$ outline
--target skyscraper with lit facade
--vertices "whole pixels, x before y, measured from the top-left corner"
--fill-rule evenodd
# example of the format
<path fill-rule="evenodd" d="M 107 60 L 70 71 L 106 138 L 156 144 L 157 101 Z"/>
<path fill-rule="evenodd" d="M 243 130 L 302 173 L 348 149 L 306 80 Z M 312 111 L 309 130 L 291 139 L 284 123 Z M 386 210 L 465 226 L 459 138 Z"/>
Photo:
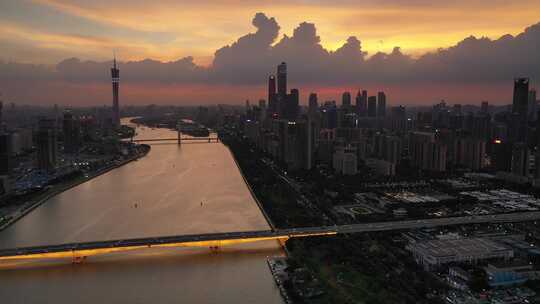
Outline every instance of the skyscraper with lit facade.
<path fill-rule="evenodd" d="M 119 103 L 119 75 L 120 71 L 118 67 L 117 68 L 116 58 L 114 58 L 113 65 L 111 69 L 112 83 L 113 96 L 112 117 L 112 123 L 114 127 L 118 127 L 120 126 Z"/>

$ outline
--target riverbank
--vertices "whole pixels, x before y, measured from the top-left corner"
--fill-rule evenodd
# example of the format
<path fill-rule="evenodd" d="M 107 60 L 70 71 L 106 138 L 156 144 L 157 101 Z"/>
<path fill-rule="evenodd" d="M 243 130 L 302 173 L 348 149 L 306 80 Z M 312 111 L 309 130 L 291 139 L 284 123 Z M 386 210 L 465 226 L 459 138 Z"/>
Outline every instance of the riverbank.
<path fill-rule="evenodd" d="M 225 148 L 226 147 L 234 161 L 247 187 L 260 210 L 267 222 L 270 226 L 272 230 L 275 230 L 276 228 L 272 220 L 266 212 L 262 204 L 257 197 L 255 193 L 250 184 L 245 176 L 243 171 L 234 154 L 228 145 L 224 143 Z"/>
<path fill-rule="evenodd" d="M 287 262 L 287 258 L 277 257 L 279 258 L 268 258 L 267 261 L 268 266 L 276 284 L 280 291 L 281 296 L 286 304 L 292 304 L 292 301 L 287 292 L 284 283 L 288 279 L 288 275 L 286 270 L 288 266 Z"/>
<path fill-rule="evenodd" d="M 37 199 L 24 204 L 10 215 L 8 220 L 0 224 L 0 231 L 4 230 L 41 205 L 53 197 L 61 193 L 86 182 L 90 180 L 129 163 L 147 155 L 151 148 L 149 145 L 141 145 L 143 151 L 135 154 L 130 157 L 119 162 L 100 169 L 95 172 L 88 174 L 87 176 L 79 177 L 75 179 L 53 187 L 40 194 Z"/>

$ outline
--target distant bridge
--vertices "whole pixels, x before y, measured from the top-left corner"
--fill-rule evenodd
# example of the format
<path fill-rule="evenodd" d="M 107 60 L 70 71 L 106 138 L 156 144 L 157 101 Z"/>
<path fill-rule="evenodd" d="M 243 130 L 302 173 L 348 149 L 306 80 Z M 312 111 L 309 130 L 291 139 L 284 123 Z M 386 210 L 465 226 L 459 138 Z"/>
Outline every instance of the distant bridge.
<path fill-rule="evenodd" d="M 131 142 L 141 143 L 144 142 L 157 142 L 170 141 L 174 141 L 181 145 L 183 141 L 184 142 L 206 142 L 210 143 L 212 142 L 216 142 L 216 143 L 220 141 L 219 137 L 180 137 L 176 138 L 162 138 L 140 139 L 131 139 Z"/>
<path fill-rule="evenodd" d="M 71 258 L 75 263 L 83 261 L 87 256 L 138 249 L 151 248 L 184 247 L 206 247 L 214 251 L 224 246 L 270 240 L 278 240 L 283 245 L 288 239 L 293 238 L 320 236 L 329 236 L 341 234 L 410 229 L 457 225 L 462 224 L 515 222 L 532 221 L 540 219 L 540 212 L 521 212 L 517 213 L 443 218 L 414 220 L 381 222 L 345 225 L 269 230 L 190 235 L 168 236 L 87 242 L 4 249 L 0 249 L 0 261 L 5 260 L 35 259 L 46 258 Z"/>
<path fill-rule="evenodd" d="M 131 138 L 131 142 L 141 143 L 142 142 L 155 142 L 174 141 L 178 143 L 178 145 L 181 145 L 184 141 L 191 142 L 209 142 L 207 143 L 215 142 L 219 142 L 220 140 L 219 136 L 215 136 L 213 137 L 209 136 L 201 137 L 182 137 L 182 131 L 180 123 L 177 126 L 177 137 L 173 138 L 161 138 L 141 139 L 137 139 Z"/>

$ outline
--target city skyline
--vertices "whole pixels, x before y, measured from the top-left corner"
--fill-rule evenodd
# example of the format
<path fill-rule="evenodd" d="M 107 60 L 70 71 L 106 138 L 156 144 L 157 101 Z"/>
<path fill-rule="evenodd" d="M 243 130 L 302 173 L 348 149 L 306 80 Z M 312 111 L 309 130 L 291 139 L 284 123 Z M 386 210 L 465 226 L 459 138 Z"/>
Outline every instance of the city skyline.
<path fill-rule="evenodd" d="M 107 57 L 112 58 L 113 49 L 117 51 L 119 63 L 123 71 L 123 104 L 176 104 L 183 105 L 223 103 L 238 104 L 247 98 L 254 101 L 268 96 L 264 93 L 268 75 L 273 72 L 273 66 L 284 60 L 296 71 L 289 76 L 289 82 L 306 94 L 300 96 L 300 104 L 307 104 L 308 92 L 317 92 L 321 100 L 339 99 L 343 91 L 355 91 L 360 88 L 376 91 L 383 90 L 394 97 L 391 102 L 422 105 L 445 99 L 448 103 L 477 103 L 485 99 L 494 104 L 509 104 L 512 99 L 512 87 L 507 84 L 515 77 L 529 77 L 533 88 L 538 86 L 540 63 L 535 53 L 540 43 L 540 24 L 529 23 L 517 32 L 510 30 L 483 38 L 476 38 L 467 34 L 445 49 L 431 49 L 415 54 L 397 44 L 392 49 L 379 52 L 370 49 L 364 38 L 352 29 L 337 47 L 328 46 L 323 35 L 325 29 L 317 23 L 301 22 L 296 25 L 292 35 L 287 32 L 280 19 L 269 14 L 259 13 L 253 15 L 250 34 L 231 36 L 225 46 L 217 47 L 210 65 L 203 65 L 194 57 L 176 57 L 168 61 L 131 59 L 130 55 L 111 40 L 102 49 L 109 53 Z M 107 84 L 106 70 L 112 65 L 111 59 L 104 60 L 99 55 L 94 58 L 72 49 L 67 57 L 55 65 L 48 64 L 45 56 L 36 56 L 38 63 L 23 63 L 7 58 L 0 58 L 0 77 L 4 80 L 2 90 L 5 101 L 25 104 L 47 104 L 56 103 L 68 106 L 100 105 L 108 103 L 110 90 Z M 32 83 L 34 90 L 21 90 L 28 83 Z M 31 45 L 23 51 L 38 50 Z M 3 48 L 15 47 L 8 42 Z M 249 25 L 248 18 L 242 22 Z"/>
<path fill-rule="evenodd" d="M 177 1 L 111 0 L 5 0 L 0 2 L 0 291 L 3 303 L 250 303 L 273 304 L 367 303 L 396 304 L 540 303 L 540 100 L 536 97 L 540 84 L 540 19 L 537 15 L 540 1 L 462 0 L 447 2 L 427 0 L 299 0 L 263 2 L 250 0 Z"/>

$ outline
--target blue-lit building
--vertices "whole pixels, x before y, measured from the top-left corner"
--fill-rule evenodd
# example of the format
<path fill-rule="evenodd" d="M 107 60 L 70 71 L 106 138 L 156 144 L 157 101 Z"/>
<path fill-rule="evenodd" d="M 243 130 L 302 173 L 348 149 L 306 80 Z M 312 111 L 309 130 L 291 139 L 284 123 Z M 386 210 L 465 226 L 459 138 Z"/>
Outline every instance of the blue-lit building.
<path fill-rule="evenodd" d="M 521 284 L 525 283 L 528 279 L 528 273 L 533 270 L 533 266 L 528 264 L 520 265 L 512 265 L 508 266 L 504 265 L 501 266 L 490 264 L 484 269 L 488 277 L 488 283 L 490 287 L 501 287 Z"/>

